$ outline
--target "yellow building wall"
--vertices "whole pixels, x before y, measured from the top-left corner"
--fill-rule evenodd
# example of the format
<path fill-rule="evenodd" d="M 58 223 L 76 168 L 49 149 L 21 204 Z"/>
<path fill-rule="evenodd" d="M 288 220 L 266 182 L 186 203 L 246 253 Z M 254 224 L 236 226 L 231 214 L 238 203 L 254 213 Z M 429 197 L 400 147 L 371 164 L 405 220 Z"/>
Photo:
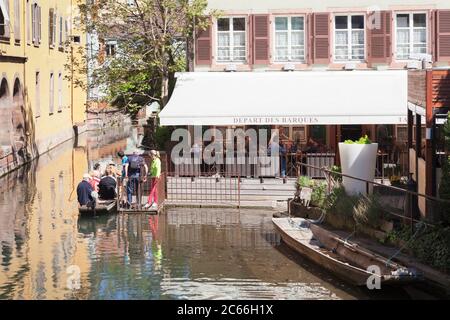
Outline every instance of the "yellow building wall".
<path fill-rule="evenodd" d="M 76 87 L 70 79 L 72 71 L 70 67 L 72 55 L 79 57 L 79 48 L 85 46 L 86 38 L 74 22 L 78 18 L 76 0 L 20 0 L 20 43 L 16 42 L 17 37 L 14 33 L 15 17 L 15 10 L 14 0 L 9 0 L 9 10 L 11 35 L 9 41 L 4 39 L 0 43 L 0 76 L 7 79 L 11 97 L 15 77 L 19 78 L 23 88 L 24 102 L 26 113 L 29 143 L 36 146 L 35 154 L 41 154 L 61 143 L 73 137 L 73 125 L 83 126 L 85 122 L 85 106 L 87 94 L 84 89 Z M 33 43 L 32 39 L 28 40 L 27 36 L 32 34 L 31 17 L 31 6 L 36 2 L 41 8 L 41 42 L 37 45 Z M 56 39 L 54 48 L 50 47 L 49 32 L 49 23 L 50 9 L 54 9 L 57 17 L 56 32 Z M 60 17 L 63 17 L 63 42 L 66 38 L 65 35 L 79 36 L 80 42 L 68 41 L 65 49 L 59 50 Z M 59 111 L 59 73 L 62 74 L 62 107 Z M 52 97 L 50 90 L 50 75 L 53 71 L 54 88 Z M 36 72 L 39 72 L 40 82 L 38 91 L 36 85 Z M 50 98 L 54 100 L 54 113 L 50 112 Z M 84 79 L 86 75 L 77 75 L 78 79 Z M 30 15 L 27 14 L 27 6 L 30 7 Z M 36 104 L 39 99 L 40 105 L 39 111 Z M 17 62 L 25 58 L 26 62 Z M 66 34 L 66 19 L 68 28 Z"/>

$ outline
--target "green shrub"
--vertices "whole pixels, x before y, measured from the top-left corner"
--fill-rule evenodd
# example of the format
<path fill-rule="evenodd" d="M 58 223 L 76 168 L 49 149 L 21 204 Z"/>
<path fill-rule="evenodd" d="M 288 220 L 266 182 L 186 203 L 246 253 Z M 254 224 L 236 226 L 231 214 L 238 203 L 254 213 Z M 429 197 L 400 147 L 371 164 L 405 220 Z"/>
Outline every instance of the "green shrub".
<path fill-rule="evenodd" d="M 310 201 L 311 206 L 319 207 L 323 208 L 325 200 L 326 196 L 327 184 L 326 182 L 314 180 L 309 178 L 309 177 L 304 176 L 300 176 L 297 182 L 297 186 L 301 188 L 311 188 L 312 190 L 311 199 L 311 203 Z"/>
<path fill-rule="evenodd" d="M 372 142 L 366 134 L 363 138 L 362 136 L 359 140 L 352 141 L 354 140 L 345 140 L 344 143 L 347 144 L 371 144 Z"/>
<path fill-rule="evenodd" d="M 389 233 L 384 241 L 393 244 L 398 240 L 401 240 L 407 243 L 407 247 L 418 260 L 423 263 L 447 273 L 450 273 L 450 227 L 445 227 L 439 226 L 434 228 L 430 227 L 423 229 L 417 233 L 414 239 L 411 239 L 412 235 L 410 226 L 406 226 L 399 230 L 395 230 Z"/>

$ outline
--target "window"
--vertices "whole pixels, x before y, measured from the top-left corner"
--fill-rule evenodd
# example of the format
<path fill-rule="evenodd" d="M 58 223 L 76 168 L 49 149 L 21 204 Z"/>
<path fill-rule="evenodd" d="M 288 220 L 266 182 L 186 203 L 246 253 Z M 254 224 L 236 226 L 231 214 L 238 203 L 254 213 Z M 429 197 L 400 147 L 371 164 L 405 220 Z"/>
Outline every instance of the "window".
<path fill-rule="evenodd" d="M 275 61 L 305 61 L 305 36 L 304 17 L 275 17 Z"/>
<path fill-rule="evenodd" d="M 334 58 L 337 61 L 360 61 L 365 59 L 365 34 L 364 15 L 346 15 L 344 16 L 335 16 L 335 35 Z"/>
<path fill-rule="evenodd" d="M 54 113 L 54 72 L 50 73 L 50 82 L 49 89 L 50 87 L 49 96 L 49 113 L 50 115 Z"/>
<path fill-rule="evenodd" d="M 59 72 L 58 77 L 58 112 L 61 112 L 63 107 L 63 100 L 62 102 L 63 97 L 62 95 L 63 83 L 62 72 Z"/>
<path fill-rule="evenodd" d="M 27 44 L 31 44 L 31 12 L 30 1 L 28 0 L 26 2 L 26 25 L 25 23 L 26 29 L 26 38 Z"/>
<path fill-rule="evenodd" d="M 246 61 L 246 19 L 242 17 L 242 18 L 233 17 L 231 18 L 219 18 L 217 22 L 218 38 L 218 53 L 217 57 L 219 62 L 240 61 Z"/>
<path fill-rule="evenodd" d="M 21 39 L 21 25 L 20 27 L 21 20 L 20 1 L 18 0 L 14 0 L 14 38 L 16 43 L 20 43 Z"/>
<path fill-rule="evenodd" d="M 36 4 L 35 3 L 32 7 L 31 17 L 32 19 L 32 34 L 33 44 L 38 47 L 41 42 L 42 37 L 41 22 L 41 7 Z"/>
<path fill-rule="evenodd" d="M 50 9 L 49 12 L 49 46 L 52 48 L 54 48 L 56 40 L 56 27 L 57 21 L 56 15 L 54 9 Z"/>
<path fill-rule="evenodd" d="M 63 17 L 60 17 L 59 20 L 59 47 L 60 49 L 63 48 Z"/>
<path fill-rule="evenodd" d="M 36 72 L 35 75 L 35 115 L 37 117 L 41 116 L 40 115 L 40 72 Z"/>
<path fill-rule="evenodd" d="M 109 56 L 114 56 L 116 54 L 117 48 L 117 42 L 115 41 L 108 41 L 105 46 L 106 55 Z"/>
<path fill-rule="evenodd" d="M 411 54 L 425 54 L 427 51 L 427 30 L 426 13 L 402 13 L 396 15 L 396 55 L 397 59 L 402 60 L 410 59 Z"/>
<path fill-rule="evenodd" d="M 9 27 L 9 20 L 10 22 L 9 13 L 9 1 L 7 0 L 5 1 L 0 1 L 0 37 L 9 38 L 10 34 Z"/>

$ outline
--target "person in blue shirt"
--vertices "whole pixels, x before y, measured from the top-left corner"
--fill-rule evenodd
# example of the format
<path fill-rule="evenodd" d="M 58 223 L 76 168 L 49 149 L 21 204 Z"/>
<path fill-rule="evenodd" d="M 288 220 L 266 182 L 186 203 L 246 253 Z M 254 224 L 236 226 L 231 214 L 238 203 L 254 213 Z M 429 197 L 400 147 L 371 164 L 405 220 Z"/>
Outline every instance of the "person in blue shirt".
<path fill-rule="evenodd" d="M 125 166 L 128 162 L 128 158 L 124 153 L 123 151 L 119 151 L 117 154 L 120 159 L 121 159 L 122 171 L 122 179 L 125 178 L 126 175 Z"/>

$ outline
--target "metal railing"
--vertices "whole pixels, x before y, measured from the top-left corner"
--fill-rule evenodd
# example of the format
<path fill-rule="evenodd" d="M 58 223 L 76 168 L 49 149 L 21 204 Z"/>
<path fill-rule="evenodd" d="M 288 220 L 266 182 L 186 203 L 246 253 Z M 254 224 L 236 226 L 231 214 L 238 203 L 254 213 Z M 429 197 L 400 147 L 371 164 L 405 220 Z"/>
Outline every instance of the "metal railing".
<path fill-rule="evenodd" d="M 189 177 L 185 176 L 181 176 L 174 173 L 168 173 L 166 182 L 167 200 L 173 203 L 187 204 L 204 205 L 209 203 L 212 204 L 232 204 L 238 206 L 240 205 L 240 186 L 241 186 L 239 173 L 225 172 L 220 172 L 213 175 L 201 174 Z"/>
<path fill-rule="evenodd" d="M 324 174 L 327 185 L 327 193 L 330 194 L 333 189 L 342 185 L 343 178 L 359 181 L 365 184 L 365 190 L 367 194 L 371 193 L 377 195 L 383 207 L 383 211 L 399 219 L 404 222 L 406 221 L 412 226 L 416 223 L 420 222 L 432 226 L 443 219 L 449 219 L 441 213 L 441 209 L 450 206 L 450 200 L 447 200 L 419 193 L 413 190 L 400 187 L 388 185 L 374 181 L 370 181 L 359 178 L 338 172 L 333 171 L 329 168 L 313 166 L 305 163 L 299 163 L 299 172 L 303 172 L 303 168 L 308 168 L 318 170 Z"/>
<path fill-rule="evenodd" d="M 129 178 L 122 179 L 118 177 L 118 188 L 117 207 L 119 212 L 128 211 L 147 211 L 150 209 L 145 207 L 147 204 L 151 204 L 152 199 L 148 199 L 153 188 L 155 189 L 157 200 L 158 210 L 160 210 L 164 204 L 167 194 L 166 184 L 167 180 L 166 173 L 162 172 L 156 183 L 151 177 L 147 177 L 145 180 L 141 177 L 134 180 L 133 181 Z M 131 203 L 129 200 L 129 194 L 131 197 Z"/>

